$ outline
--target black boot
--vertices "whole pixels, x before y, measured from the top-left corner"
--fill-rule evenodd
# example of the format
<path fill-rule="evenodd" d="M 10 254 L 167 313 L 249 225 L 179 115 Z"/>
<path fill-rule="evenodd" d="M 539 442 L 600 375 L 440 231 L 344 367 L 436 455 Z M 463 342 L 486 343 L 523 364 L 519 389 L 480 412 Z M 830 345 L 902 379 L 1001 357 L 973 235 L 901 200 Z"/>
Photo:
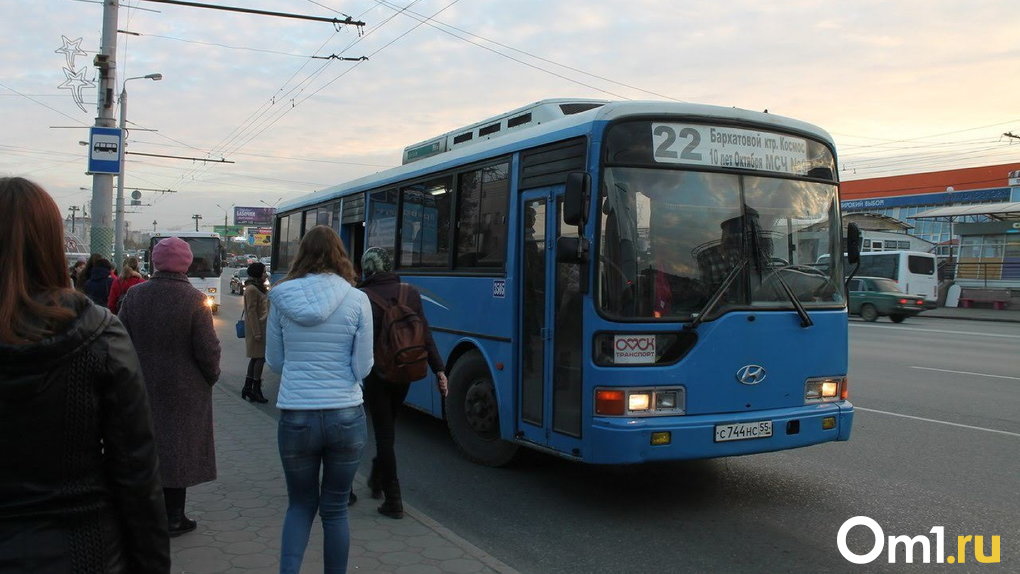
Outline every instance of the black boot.
<path fill-rule="evenodd" d="M 261 379 L 255 379 L 253 383 L 252 396 L 252 401 L 259 403 L 267 403 L 268 399 L 263 395 L 262 390 L 262 383 Z"/>
<path fill-rule="evenodd" d="M 391 518 L 398 519 L 404 518 L 400 487 L 397 479 L 394 479 L 384 487 L 385 500 L 383 504 L 378 508 L 378 512 Z"/>
<path fill-rule="evenodd" d="M 371 471 L 367 483 L 371 492 L 371 498 L 376 499 L 383 499 L 383 490 L 379 478 L 376 463 L 377 459 L 373 457 Z"/>
<path fill-rule="evenodd" d="M 241 394 L 242 398 L 249 401 L 255 401 L 255 396 L 253 393 L 253 388 L 255 383 L 255 379 L 251 377 L 246 377 L 243 389 L 242 388 Z"/>
<path fill-rule="evenodd" d="M 192 531 L 196 529 L 197 525 L 196 521 L 190 519 L 185 516 L 183 509 L 175 509 L 171 511 L 168 508 L 168 529 L 170 538 L 175 537 Z"/>
<path fill-rule="evenodd" d="M 167 512 L 169 536 L 174 537 L 192 531 L 196 528 L 196 522 L 186 517 L 184 511 L 186 496 L 186 488 L 163 488 L 165 507 Z"/>

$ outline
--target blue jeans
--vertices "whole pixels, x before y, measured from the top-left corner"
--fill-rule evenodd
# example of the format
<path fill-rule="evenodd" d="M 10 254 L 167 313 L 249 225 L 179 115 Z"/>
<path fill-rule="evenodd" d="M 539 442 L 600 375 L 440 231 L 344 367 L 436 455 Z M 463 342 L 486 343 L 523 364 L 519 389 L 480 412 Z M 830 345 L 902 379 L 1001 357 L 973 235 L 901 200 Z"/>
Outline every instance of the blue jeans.
<path fill-rule="evenodd" d="M 280 570 L 280 574 L 299 574 L 311 527 L 317 510 L 321 518 L 324 536 L 324 573 L 346 573 L 350 540 L 347 505 L 352 483 L 360 462 L 367 435 L 366 419 L 363 406 L 324 410 L 281 410 L 278 427 L 279 449 L 286 480 L 289 502 L 283 526 Z"/>

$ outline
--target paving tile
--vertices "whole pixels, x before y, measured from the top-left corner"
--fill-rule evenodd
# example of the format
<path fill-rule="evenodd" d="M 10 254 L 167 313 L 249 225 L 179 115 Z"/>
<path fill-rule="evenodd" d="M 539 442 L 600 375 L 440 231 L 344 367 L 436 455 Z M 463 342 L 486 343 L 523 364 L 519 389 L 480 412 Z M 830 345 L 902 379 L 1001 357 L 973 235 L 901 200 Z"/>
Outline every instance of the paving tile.
<path fill-rule="evenodd" d="M 286 488 L 277 450 L 275 420 L 222 387 L 216 386 L 213 393 L 218 477 L 215 481 L 188 489 L 187 514 L 199 522 L 197 531 L 170 540 L 174 573 L 201 574 L 239 573 L 252 574 L 273 574 L 277 572 L 282 525 L 287 506 Z M 355 489 L 363 498 L 349 510 L 351 541 L 348 572 L 354 574 L 518 574 L 515 570 L 475 547 L 406 503 L 404 520 L 394 520 L 377 514 L 378 501 L 369 498 L 363 476 L 356 478 Z M 320 521 L 315 519 L 301 572 L 305 574 L 319 574 L 322 570 L 322 534 Z"/>

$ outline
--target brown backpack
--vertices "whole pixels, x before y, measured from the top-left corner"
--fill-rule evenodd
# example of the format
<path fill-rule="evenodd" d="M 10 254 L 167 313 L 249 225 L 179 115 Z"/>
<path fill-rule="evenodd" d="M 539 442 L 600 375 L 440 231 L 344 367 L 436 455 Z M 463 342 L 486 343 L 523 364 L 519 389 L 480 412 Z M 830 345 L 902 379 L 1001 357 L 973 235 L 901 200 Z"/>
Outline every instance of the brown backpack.
<path fill-rule="evenodd" d="M 427 373 L 428 357 L 426 325 L 422 317 L 407 304 L 409 286 L 400 284 L 398 298 L 387 301 L 381 296 L 366 290 L 369 299 L 381 308 L 382 312 L 379 332 L 375 334 L 374 351 L 374 367 L 382 378 L 388 381 L 398 383 L 408 383 L 425 378 Z"/>

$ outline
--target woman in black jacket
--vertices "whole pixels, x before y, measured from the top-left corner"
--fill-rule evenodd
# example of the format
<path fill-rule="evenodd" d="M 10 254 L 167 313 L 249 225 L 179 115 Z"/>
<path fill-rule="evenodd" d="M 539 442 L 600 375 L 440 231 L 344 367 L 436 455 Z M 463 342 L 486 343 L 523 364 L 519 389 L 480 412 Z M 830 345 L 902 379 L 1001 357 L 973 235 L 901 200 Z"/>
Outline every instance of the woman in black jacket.
<path fill-rule="evenodd" d="M 403 516 L 402 496 L 397 475 L 397 467 L 394 448 L 395 438 L 395 423 L 398 413 L 408 394 L 410 383 L 401 383 L 385 380 L 374 366 L 372 370 L 364 380 L 364 400 L 371 416 L 376 446 L 376 455 L 373 459 L 370 477 L 368 481 L 372 498 L 379 499 L 385 495 L 384 503 L 378 507 L 378 513 L 400 520 Z M 376 338 L 375 349 L 379 352 L 378 338 L 383 335 L 381 325 L 384 309 L 379 306 L 376 300 L 395 301 L 398 297 L 403 284 L 409 293 L 407 305 L 421 317 L 426 327 L 426 342 L 429 366 L 436 376 L 437 389 L 442 396 L 446 397 L 448 384 L 444 364 L 429 330 L 422 306 L 420 293 L 415 287 L 401 283 L 399 276 L 392 272 L 392 259 L 387 250 L 373 246 L 363 254 L 361 263 L 364 278 L 358 287 L 368 295 L 372 303 L 374 334 Z"/>
<path fill-rule="evenodd" d="M 0 178 L 0 264 L 5 270 L 0 281 L 0 572 L 169 573 L 169 539 L 147 397 L 135 350 L 124 328 L 113 314 L 72 289 L 64 265 L 62 220 L 57 205 L 43 189 L 23 178 Z"/>

